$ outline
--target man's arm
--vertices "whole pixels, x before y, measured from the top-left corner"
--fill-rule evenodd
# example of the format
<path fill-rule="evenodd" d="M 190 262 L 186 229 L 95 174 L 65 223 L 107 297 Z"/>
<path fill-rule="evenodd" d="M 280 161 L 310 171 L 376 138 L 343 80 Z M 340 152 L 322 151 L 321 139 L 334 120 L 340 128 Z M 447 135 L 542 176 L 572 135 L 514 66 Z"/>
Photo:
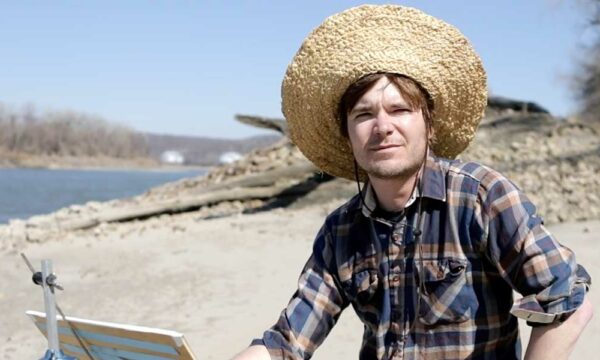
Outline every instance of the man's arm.
<path fill-rule="evenodd" d="M 496 266 L 500 274 L 512 288 L 522 294 L 523 298 L 516 300 L 511 310 L 512 314 L 527 321 L 534 326 L 526 356 L 528 360 L 546 358 L 551 354 L 553 359 L 566 359 L 573 349 L 578 338 L 592 315 L 592 308 L 587 293 L 592 280 L 583 267 L 577 264 L 574 253 L 556 241 L 543 225 L 542 219 L 537 215 L 535 206 L 512 183 L 501 177 L 495 177 L 483 206 L 483 224 L 488 229 L 486 246 L 489 257 Z M 568 316 L 564 322 L 560 321 L 562 316 Z"/>
<path fill-rule="evenodd" d="M 552 358 L 557 360 L 568 359 L 574 348 L 575 343 L 585 327 L 593 316 L 593 308 L 588 294 L 586 296 L 583 303 L 569 318 L 567 318 L 563 323 L 533 328 L 525 356 L 524 360 L 529 360 L 548 359 L 548 354 L 552 354 Z"/>
<path fill-rule="evenodd" d="M 247 348 L 243 351 L 234 357 L 232 360 L 270 360 L 271 358 L 266 347 L 261 345 L 254 345 Z"/>
<path fill-rule="evenodd" d="M 312 253 L 302 272 L 298 281 L 298 288 L 285 309 L 281 313 L 279 318 L 275 325 L 264 332 L 262 338 L 253 340 L 252 345 L 234 358 L 237 359 L 308 359 L 324 340 L 337 321 L 343 309 L 348 306 L 348 301 L 338 287 L 335 275 L 335 260 L 331 244 L 332 239 L 326 223 L 320 230 L 314 243 Z"/>

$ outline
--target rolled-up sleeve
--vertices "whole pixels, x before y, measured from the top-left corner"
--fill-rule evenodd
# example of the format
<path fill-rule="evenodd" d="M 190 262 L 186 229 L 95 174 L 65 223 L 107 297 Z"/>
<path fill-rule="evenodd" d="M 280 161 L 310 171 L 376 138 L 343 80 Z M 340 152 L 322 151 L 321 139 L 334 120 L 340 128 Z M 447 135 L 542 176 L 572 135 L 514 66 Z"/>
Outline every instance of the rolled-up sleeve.
<path fill-rule="evenodd" d="M 562 322 L 582 304 L 586 292 L 591 282 L 591 278 L 584 268 L 577 264 L 574 253 L 568 248 L 557 242 L 544 226 L 541 218 L 537 215 L 535 205 L 510 182 L 504 178 L 498 178 L 489 189 L 483 205 L 487 227 L 487 247 L 488 255 L 495 264 L 501 276 L 523 297 L 515 302 L 511 310 L 512 314 L 527 321 L 531 325 L 539 325 Z"/>
<path fill-rule="evenodd" d="M 276 324 L 271 328 L 264 332 L 263 337 L 252 342 L 253 345 L 260 344 L 265 346 L 268 350 L 272 359 L 309 359 L 317 348 L 324 340 L 337 321 L 342 311 L 348 304 L 346 299 L 340 292 L 334 277 L 334 261 L 331 243 L 331 237 L 325 225 L 319 232 L 313 246 L 313 251 L 300 276 L 297 290 L 292 297 L 288 305 L 282 312 Z"/>

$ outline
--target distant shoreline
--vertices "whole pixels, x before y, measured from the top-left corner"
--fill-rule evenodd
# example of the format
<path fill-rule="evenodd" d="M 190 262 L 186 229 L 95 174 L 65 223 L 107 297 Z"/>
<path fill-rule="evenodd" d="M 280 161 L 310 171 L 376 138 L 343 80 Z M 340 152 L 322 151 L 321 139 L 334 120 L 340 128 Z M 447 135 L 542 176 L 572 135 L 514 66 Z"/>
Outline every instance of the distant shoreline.
<path fill-rule="evenodd" d="M 146 167 L 138 167 L 134 166 L 130 167 L 123 166 L 115 167 L 108 166 L 96 167 L 73 167 L 69 166 L 61 167 L 24 166 L 0 166 L 0 170 L 18 169 L 45 170 L 70 170 L 93 171 L 134 171 L 157 172 L 171 172 L 200 171 L 208 172 L 214 167 L 208 166 L 197 166 L 193 165 L 187 166 L 166 166 Z"/>
<path fill-rule="evenodd" d="M 141 158 L 125 159 L 105 157 L 69 157 L 47 156 L 35 156 L 19 154 L 0 154 L 0 169 L 35 169 L 58 170 L 76 170 L 111 171 L 130 171 L 134 170 L 145 171 L 193 171 L 197 170 L 202 171 L 208 171 L 214 166 L 190 165 L 183 165 L 163 164 L 151 158 Z"/>

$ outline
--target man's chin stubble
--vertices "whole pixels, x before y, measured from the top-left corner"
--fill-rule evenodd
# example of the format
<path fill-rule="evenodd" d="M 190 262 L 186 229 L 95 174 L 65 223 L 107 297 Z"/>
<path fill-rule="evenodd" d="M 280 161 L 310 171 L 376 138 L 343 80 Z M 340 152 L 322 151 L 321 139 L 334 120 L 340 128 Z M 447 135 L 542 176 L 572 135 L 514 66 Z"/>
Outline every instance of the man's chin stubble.
<path fill-rule="evenodd" d="M 383 180 L 390 180 L 395 179 L 402 180 L 407 179 L 414 175 L 419 170 L 420 166 L 418 163 L 413 166 L 401 166 L 393 168 L 387 168 L 376 166 L 370 166 L 366 169 L 364 169 L 370 177 L 372 177 Z"/>

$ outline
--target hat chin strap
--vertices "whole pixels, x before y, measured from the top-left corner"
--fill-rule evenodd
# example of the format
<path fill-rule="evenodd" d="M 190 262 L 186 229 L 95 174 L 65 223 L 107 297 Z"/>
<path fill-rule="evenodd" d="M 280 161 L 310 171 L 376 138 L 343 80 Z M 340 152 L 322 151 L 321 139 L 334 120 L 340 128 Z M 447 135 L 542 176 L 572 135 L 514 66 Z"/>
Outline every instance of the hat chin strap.
<path fill-rule="evenodd" d="M 426 168 L 426 163 L 429 150 L 429 143 L 427 140 L 423 164 L 423 169 L 420 177 L 423 181 L 419 181 L 419 199 L 417 213 L 416 227 L 413 231 L 414 244 L 417 249 L 413 258 L 413 263 L 414 265 L 417 261 L 417 255 L 419 260 L 419 271 L 418 284 L 417 284 L 416 273 L 413 265 L 413 284 L 418 285 L 417 289 L 415 298 L 415 317 L 411 326 L 409 332 L 413 330 L 418 320 L 420 309 L 421 297 L 423 293 L 427 293 L 424 283 L 424 275 L 423 277 L 424 270 L 422 246 L 423 223 L 423 211 L 422 207 L 423 197 L 423 190 L 426 177 L 424 175 Z"/>
<path fill-rule="evenodd" d="M 361 207 L 363 206 L 367 208 L 367 210 L 371 213 L 373 213 L 374 209 L 369 208 L 364 198 L 360 184 L 358 169 L 358 165 L 356 160 L 353 156 L 354 173 L 355 181 L 357 186 L 357 190 L 360 197 L 361 203 Z"/>

